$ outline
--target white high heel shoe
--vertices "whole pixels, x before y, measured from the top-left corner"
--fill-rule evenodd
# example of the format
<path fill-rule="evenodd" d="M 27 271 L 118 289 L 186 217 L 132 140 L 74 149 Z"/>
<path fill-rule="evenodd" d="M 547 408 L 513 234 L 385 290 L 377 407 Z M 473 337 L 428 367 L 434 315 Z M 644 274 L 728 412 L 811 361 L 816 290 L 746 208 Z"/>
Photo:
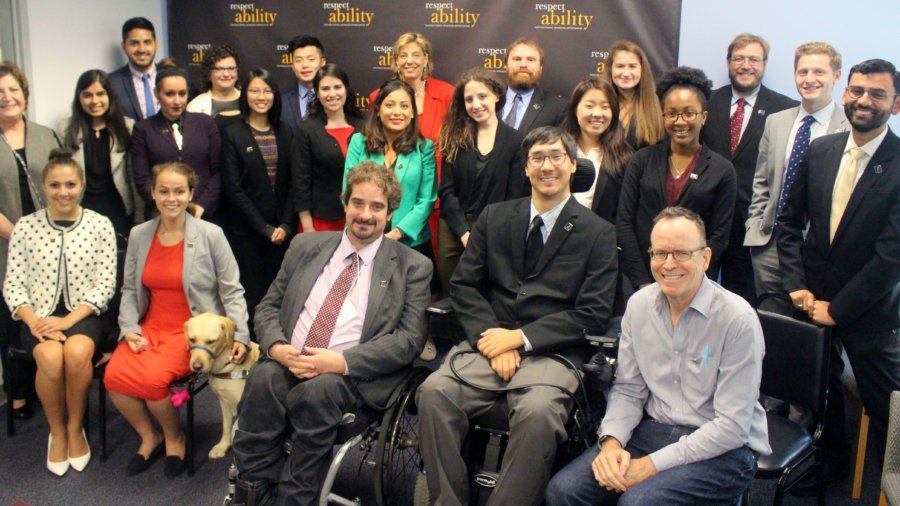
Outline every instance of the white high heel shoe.
<path fill-rule="evenodd" d="M 90 445 L 86 437 L 84 429 L 82 429 L 82 435 L 88 448 L 87 454 L 79 457 L 73 457 L 69 456 L 68 461 L 72 468 L 79 472 L 83 471 L 88 464 L 91 458 L 91 452 Z"/>
<path fill-rule="evenodd" d="M 47 468 L 49 471 L 58 476 L 63 476 L 68 470 L 70 466 L 69 460 L 58 462 L 52 462 L 49 456 L 50 448 L 52 441 L 52 434 L 48 436 L 48 447 Z"/>

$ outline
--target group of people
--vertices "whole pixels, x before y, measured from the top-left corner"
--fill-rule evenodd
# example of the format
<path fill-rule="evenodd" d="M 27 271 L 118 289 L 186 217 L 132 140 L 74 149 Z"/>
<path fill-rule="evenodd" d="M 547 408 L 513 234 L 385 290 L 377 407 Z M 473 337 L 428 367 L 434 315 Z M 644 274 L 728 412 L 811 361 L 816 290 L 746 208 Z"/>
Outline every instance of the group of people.
<path fill-rule="evenodd" d="M 435 78 L 431 42 L 420 33 L 403 33 L 394 44 L 393 77 L 371 93 L 369 111 L 359 111 L 346 69 L 327 61 L 322 41 L 304 34 L 288 44 L 297 86 L 282 94 L 268 70 L 241 71 L 238 52 L 223 44 L 203 55 L 201 93 L 173 59 L 156 60 L 156 33 L 148 19 L 132 17 L 122 27 L 122 46 L 129 63 L 112 74 L 90 69 L 77 80 L 71 116 L 56 132 L 27 120 L 28 80 L 12 62 L 0 62 L 0 275 L 6 304 L 0 308 L 0 339 L 17 339 L 36 359 L 34 385 L 49 425 L 47 468 L 57 475 L 86 467 L 91 454 L 81 425 L 95 358 L 112 351 L 104 378 L 113 402 L 141 439 L 125 474 L 143 473 L 163 453 L 168 478 L 184 471 L 185 442 L 168 386 L 189 373 L 183 323 L 205 311 L 226 315 L 237 324 L 231 360 L 241 363 L 251 340 L 259 343 L 264 357 L 248 377 L 233 445 L 240 495 L 302 505 L 314 503 L 342 414 L 365 405 L 383 409 L 414 358 L 429 357 L 424 306 L 439 295 L 449 296 L 465 335 L 417 392 L 422 455 L 431 499 L 440 504 L 467 504 L 470 480 L 459 451 L 470 421 L 504 398 L 509 406 L 511 436 L 491 503 L 541 503 L 565 504 L 673 502 L 732 501 L 751 483 L 757 456 L 769 452 L 765 415 L 757 399 L 764 344 L 753 306 L 789 314 L 796 310 L 835 331 L 827 433 L 823 436 L 827 479 L 840 479 L 848 459 L 840 390 L 841 348 L 846 350 L 881 449 L 886 436 L 888 396 L 900 386 L 900 143 L 885 122 L 900 111 L 900 75 L 890 62 L 870 59 L 851 68 L 840 108 L 831 97 L 841 77 L 841 55 L 826 43 L 803 44 L 794 53 L 799 103 L 761 85 L 770 46 L 761 37 L 741 33 L 726 49 L 730 84 L 714 91 L 703 70 L 684 67 L 667 70 L 656 83 L 646 53 L 630 40 L 613 43 L 604 75 L 579 81 L 567 100 L 540 87 L 544 53 L 534 39 L 516 39 L 506 50 L 506 79 L 478 67 L 464 72 L 454 85 Z M 623 315 L 618 372 L 598 434 L 601 442 L 550 480 L 553 462 L 579 381 L 556 356 L 579 366 L 591 351 L 583 335 L 605 331 L 612 316 Z M 570 189 L 580 158 L 590 166 L 590 184 Z M 16 416 L 29 416 L 28 391 L 12 393 Z M 286 436 L 294 445 L 288 458 L 281 451 Z"/>

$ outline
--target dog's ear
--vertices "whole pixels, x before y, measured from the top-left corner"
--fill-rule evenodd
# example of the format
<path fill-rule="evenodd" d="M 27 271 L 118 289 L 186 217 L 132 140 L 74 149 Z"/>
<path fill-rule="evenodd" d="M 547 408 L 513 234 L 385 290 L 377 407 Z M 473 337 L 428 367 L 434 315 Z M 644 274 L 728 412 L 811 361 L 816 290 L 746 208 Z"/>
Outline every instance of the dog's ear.
<path fill-rule="evenodd" d="M 190 351 L 190 345 L 189 338 L 190 334 L 189 330 L 190 326 L 190 320 L 191 322 L 190 318 L 189 320 L 185 322 L 184 327 L 185 341 L 186 349 Z"/>
<path fill-rule="evenodd" d="M 220 317 L 220 321 L 222 328 L 223 334 L 226 339 L 228 343 L 233 343 L 234 336 L 236 328 L 235 324 L 230 318 L 222 316 L 224 317 Z"/>

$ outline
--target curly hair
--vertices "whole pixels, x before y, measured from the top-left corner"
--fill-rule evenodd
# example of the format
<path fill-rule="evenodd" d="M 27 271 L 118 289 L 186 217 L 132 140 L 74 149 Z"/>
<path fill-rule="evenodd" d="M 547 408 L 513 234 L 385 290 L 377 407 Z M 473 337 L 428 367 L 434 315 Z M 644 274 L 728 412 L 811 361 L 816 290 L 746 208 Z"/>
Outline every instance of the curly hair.
<path fill-rule="evenodd" d="M 480 67 L 474 67 L 464 72 L 457 83 L 452 98 L 451 104 L 443 121 L 437 143 L 440 147 L 443 158 L 450 162 L 454 161 L 459 150 L 474 146 L 477 127 L 474 120 L 467 113 L 465 103 L 465 87 L 470 82 L 478 82 L 484 85 L 498 99 L 495 108 L 495 114 L 499 115 L 503 108 L 506 100 L 506 87 L 495 74 Z"/>
<path fill-rule="evenodd" d="M 708 79 L 706 75 L 702 70 L 690 67 L 680 66 L 666 72 L 660 79 L 656 90 L 660 103 L 664 103 L 666 97 L 673 89 L 688 89 L 692 90 L 696 93 L 704 111 L 706 110 L 708 101 L 712 92 L 712 81 Z"/>
<path fill-rule="evenodd" d="M 393 170 L 375 162 L 370 160 L 365 160 L 349 170 L 346 177 L 346 188 L 341 196 L 346 206 L 349 202 L 354 186 L 368 182 L 374 184 L 383 191 L 387 202 L 387 208 L 388 214 L 392 213 L 400 206 L 401 190 L 399 182 Z"/>
<path fill-rule="evenodd" d="M 211 47 L 204 55 L 201 66 L 203 91 L 209 91 L 212 87 L 211 78 L 211 74 L 217 62 L 223 59 L 230 57 L 234 58 L 236 66 L 240 67 L 240 59 L 236 50 L 227 45 L 217 45 Z"/>

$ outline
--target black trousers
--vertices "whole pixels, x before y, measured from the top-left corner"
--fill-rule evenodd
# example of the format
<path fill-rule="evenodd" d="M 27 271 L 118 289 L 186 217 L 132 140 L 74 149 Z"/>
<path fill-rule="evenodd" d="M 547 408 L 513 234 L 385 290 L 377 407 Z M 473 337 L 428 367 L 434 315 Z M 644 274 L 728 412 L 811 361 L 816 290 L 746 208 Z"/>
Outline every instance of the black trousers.
<path fill-rule="evenodd" d="M 291 239 L 287 239 L 279 246 L 260 236 L 250 236 L 228 233 L 226 236 L 230 244 L 240 271 L 240 281 L 245 291 L 245 295 L 248 311 L 251 340 L 256 341 L 254 326 L 255 307 L 261 301 L 278 272 Z"/>
<path fill-rule="evenodd" d="M 339 423 L 344 413 L 359 410 L 365 402 L 347 375 L 324 374 L 308 380 L 300 380 L 280 364 L 270 359 L 264 359 L 251 370 L 238 410 L 238 427 L 233 440 L 234 459 L 242 480 L 250 481 L 264 480 L 278 485 L 278 504 L 293 505 L 312 505 L 317 503 L 320 486 L 329 466 Z M 290 438 L 293 448 L 289 458 L 285 461 L 283 447 L 286 436 Z"/>

